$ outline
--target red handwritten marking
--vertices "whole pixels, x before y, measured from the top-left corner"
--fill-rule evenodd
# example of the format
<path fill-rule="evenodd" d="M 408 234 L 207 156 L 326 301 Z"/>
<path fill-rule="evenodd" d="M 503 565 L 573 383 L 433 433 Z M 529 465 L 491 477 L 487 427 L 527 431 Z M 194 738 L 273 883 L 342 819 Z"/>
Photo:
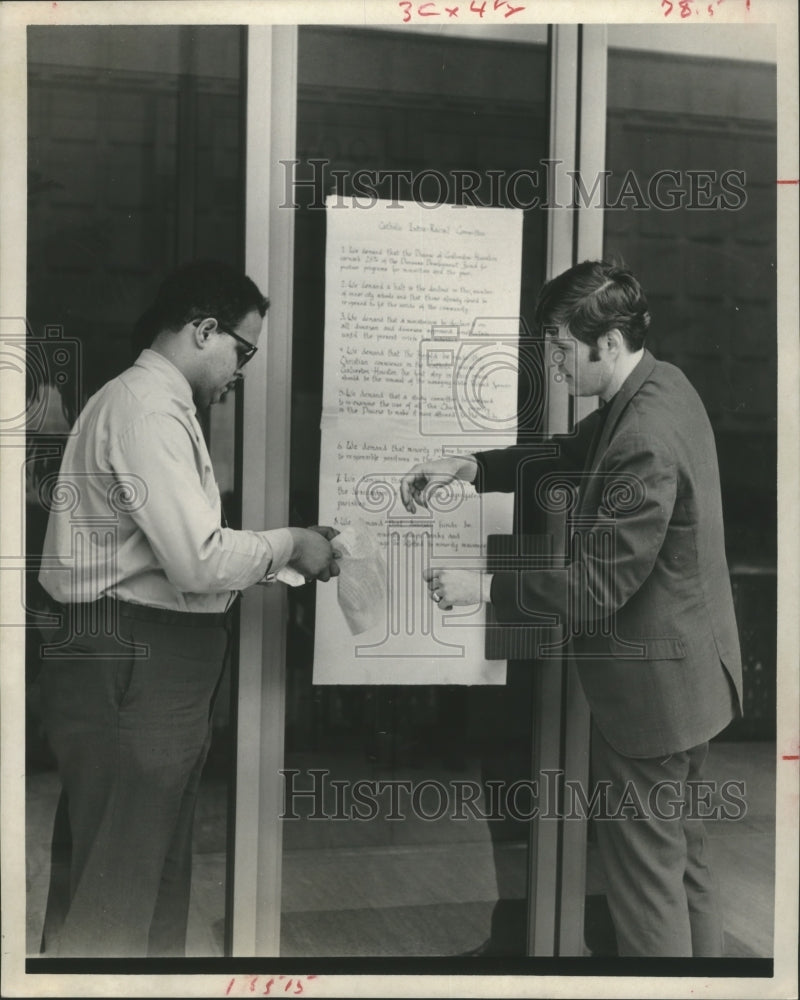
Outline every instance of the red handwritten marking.
<path fill-rule="evenodd" d="M 448 6 L 435 0 L 426 0 L 426 2 L 412 2 L 412 0 L 398 0 L 398 5 L 403 11 L 402 23 L 409 23 L 415 16 L 419 18 L 440 17 L 446 14 L 449 19 L 458 18 L 461 13 L 476 15 L 482 19 L 486 11 L 488 0 L 470 0 L 469 8 L 458 6 Z M 510 0 L 493 0 L 493 12 L 503 11 L 503 18 L 506 19 L 526 9 L 525 5 L 512 6 Z M 682 3 L 690 0 L 681 0 Z"/>
<path fill-rule="evenodd" d="M 263 984 L 264 988 L 260 995 L 268 996 L 272 994 L 273 987 L 278 987 L 283 980 L 283 992 L 296 996 L 304 994 L 304 983 L 317 978 L 316 974 L 299 977 L 288 977 L 282 974 L 275 977 L 267 978 L 262 976 L 234 977 L 230 979 L 224 992 L 224 996 L 229 996 L 238 986 L 238 992 L 255 993 Z"/>
<path fill-rule="evenodd" d="M 778 184 L 800 184 L 800 179 L 790 179 L 782 180 L 780 179 L 775 181 Z"/>
<path fill-rule="evenodd" d="M 800 760 L 800 755 L 783 755 L 781 759 L 789 761 L 794 760 Z"/>
<path fill-rule="evenodd" d="M 703 12 L 702 7 L 702 0 L 698 7 L 698 0 L 660 0 L 660 6 L 663 11 L 663 15 L 666 19 L 671 16 L 677 5 L 678 13 L 681 19 L 685 19 L 697 15 L 702 16 Z M 706 16 L 710 17 L 714 16 L 714 6 L 720 6 L 725 0 L 716 0 L 715 5 L 709 1 L 705 9 Z M 746 10 L 749 12 L 751 5 L 751 0 L 746 0 Z"/>

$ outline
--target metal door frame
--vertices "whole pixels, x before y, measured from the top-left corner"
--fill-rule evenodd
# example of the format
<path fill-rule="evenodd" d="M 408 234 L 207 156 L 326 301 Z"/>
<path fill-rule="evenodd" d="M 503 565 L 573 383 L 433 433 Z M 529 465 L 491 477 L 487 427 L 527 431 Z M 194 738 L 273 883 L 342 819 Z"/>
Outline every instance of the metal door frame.
<path fill-rule="evenodd" d="M 249 26 L 247 39 L 246 138 L 246 271 L 271 297 L 265 332 L 266 346 L 256 357 L 244 398 L 243 483 L 243 524 L 271 527 L 288 524 L 293 283 L 294 212 L 285 207 L 285 182 L 279 161 L 295 159 L 297 92 L 297 26 Z M 239 662 L 237 761 L 231 939 L 233 956 L 278 956 L 280 947 L 282 844 L 280 771 L 284 761 L 284 733 L 287 605 L 284 588 L 253 588 L 242 599 Z M 567 171 L 580 169 L 583 176 L 592 176 L 604 166 L 606 34 L 604 26 L 555 25 L 550 30 L 551 76 L 550 159 L 554 161 L 557 190 L 571 200 L 572 182 Z M 529 955 L 582 954 L 586 847 L 585 822 L 532 821 L 529 884 Z M 561 767 L 568 779 L 588 780 L 588 710 L 571 663 L 545 667 L 537 674 L 533 753 L 536 768 Z M 581 259 L 602 254 L 603 208 L 551 208 L 548 220 L 546 276 L 550 277 Z M 548 403 L 549 429 L 565 429 L 569 404 L 565 394 L 553 393 Z M 593 406 L 581 400 L 582 413 Z"/>

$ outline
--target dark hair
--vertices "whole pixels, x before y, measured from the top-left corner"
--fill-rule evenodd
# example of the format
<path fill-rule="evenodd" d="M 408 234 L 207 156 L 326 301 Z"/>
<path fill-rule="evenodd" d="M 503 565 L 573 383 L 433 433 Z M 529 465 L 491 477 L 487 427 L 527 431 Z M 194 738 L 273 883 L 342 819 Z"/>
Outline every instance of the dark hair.
<path fill-rule="evenodd" d="M 592 346 L 596 345 L 598 338 L 613 328 L 618 329 L 623 336 L 629 351 L 636 351 L 642 348 L 650 320 L 646 298 L 636 278 L 621 264 L 604 261 L 585 261 L 562 273 L 545 284 L 540 293 L 535 312 L 535 321 L 540 330 L 546 325 L 566 325 L 574 338 Z"/>
<path fill-rule="evenodd" d="M 230 265 L 212 260 L 198 260 L 179 266 L 163 280 L 151 305 L 136 322 L 132 337 L 132 345 L 136 354 L 143 349 L 150 346 L 157 335 L 163 331 L 177 331 L 193 319 L 215 317 L 222 326 L 235 328 L 247 314 L 255 310 L 263 317 L 266 313 L 269 303 L 252 280 Z"/>

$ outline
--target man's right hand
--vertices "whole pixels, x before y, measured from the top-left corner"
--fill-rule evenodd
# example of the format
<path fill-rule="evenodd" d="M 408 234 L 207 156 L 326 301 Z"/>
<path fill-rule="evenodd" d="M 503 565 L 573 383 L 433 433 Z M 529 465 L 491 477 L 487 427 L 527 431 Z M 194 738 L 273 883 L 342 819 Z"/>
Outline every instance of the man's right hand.
<path fill-rule="evenodd" d="M 415 501 L 424 507 L 428 506 L 427 499 L 431 491 L 438 485 L 444 486 L 455 480 L 473 483 L 477 474 L 477 461 L 471 456 L 450 456 L 421 463 L 413 467 L 403 478 L 400 485 L 401 499 L 407 510 L 413 514 L 416 510 Z"/>
<path fill-rule="evenodd" d="M 336 555 L 328 539 L 318 530 L 292 527 L 290 529 L 294 543 L 292 555 L 288 565 L 302 574 L 308 580 L 313 579 L 325 582 L 338 575 L 340 571 Z"/>

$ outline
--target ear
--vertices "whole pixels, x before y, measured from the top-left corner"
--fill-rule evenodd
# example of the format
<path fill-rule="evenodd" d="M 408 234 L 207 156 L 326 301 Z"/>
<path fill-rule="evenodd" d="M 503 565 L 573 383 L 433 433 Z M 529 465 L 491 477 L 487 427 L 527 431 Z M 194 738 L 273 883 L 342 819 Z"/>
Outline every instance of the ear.
<path fill-rule="evenodd" d="M 624 337 L 618 328 L 611 328 L 604 335 L 609 353 L 616 355 L 624 350 Z"/>
<path fill-rule="evenodd" d="M 217 323 L 216 319 L 211 318 L 207 318 L 202 320 L 195 320 L 188 324 L 193 339 L 196 346 L 201 350 L 205 348 L 208 343 L 210 335 L 216 329 Z"/>

